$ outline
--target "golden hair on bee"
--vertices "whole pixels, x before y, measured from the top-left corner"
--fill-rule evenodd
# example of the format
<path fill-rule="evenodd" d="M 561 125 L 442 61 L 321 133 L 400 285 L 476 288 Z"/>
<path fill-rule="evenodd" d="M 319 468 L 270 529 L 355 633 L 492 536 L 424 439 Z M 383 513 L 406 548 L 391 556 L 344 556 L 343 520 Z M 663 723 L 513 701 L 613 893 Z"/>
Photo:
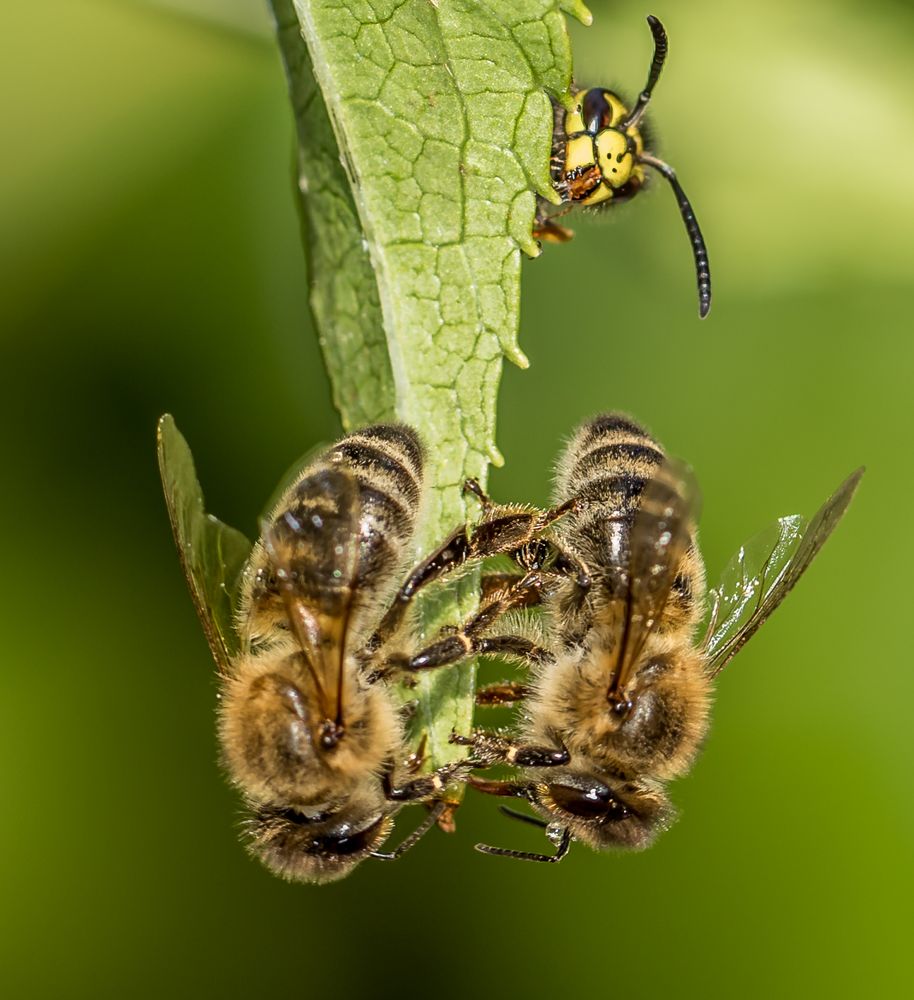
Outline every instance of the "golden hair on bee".
<path fill-rule="evenodd" d="M 252 853 L 276 874 L 295 881 L 326 882 L 341 878 L 367 857 L 393 859 L 407 851 L 446 811 L 446 786 L 467 774 L 467 762 L 446 763 L 430 773 L 417 773 L 420 761 L 407 744 L 402 711 L 391 684 L 401 674 L 461 662 L 464 651 L 419 644 L 411 624 L 412 601 L 419 590 L 453 568 L 445 559 L 409 575 L 409 591 L 397 587 L 410 563 L 423 496 L 423 451 L 417 432 L 403 425 L 375 425 L 350 434 L 305 466 L 268 515 L 242 573 L 231 635 L 215 610 L 225 586 L 211 587 L 202 562 L 194 558 L 182 525 L 182 498 L 169 486 L 190 460 L 186 444 L 166 418 L 160 425 L 159 453 L 169 510 L 186 575 L 223 681 L 218 727 L 224 765 L 250 811 L 244 827 Z M 409 801 L 429 804 L 427 819 L 390 854 L 379 851 L 392 829 L 394 815 Z"/>
<path fill-rule="evenodd" d="M 574 839 L 595 848 L 646 848 L 676 815 L 665 786 L 690 769 L 707 731 L 714 678 L 771 613 L 803 573 L 847 508 L 863 470 L 848 478 L 807 525 L 800 517 L 781 518 L 774 528 L 739 551 L 711 596 L 710 621 L 703 638 L 696 637 L 706 610 L 704 566 L 697 543 L 698 490 L 688 467 L 670 458 L 643 427 L 622 414 L 610 413 L 586 422 L 575 433 L 557 464 L 555 508 L 564 512 L 549 528 L 551 556 L 536 565 L 537 593 L 545 619 L 545 634 L 525 655 L 532 675 L 526 685 L 499 684 L 479 692 L 480 705 L 523 703 L 515 737 L 481 730 L 452 738 L 489 764 L 508 763 L 519 768 L 517 780 L 469 779 L 482 793 L 526 799 L 542 819 L 506 810 L 511 815 L 543 827 L 557 851 L 547 855 L 476 845 L 485 853 L 551 863 L 561 859 Z M 498 506 L 489 502 L 483 518 L 498 516 Z M 532 573 L 527 556 L 524 576 Z"/>
<path fill-rule="evenodd" d="M 243 569 L 232 626 L 225 576 L 211 574 L 206 558 L 196 558 L 185 525 L 187 499 L 171 486 L 192 465 L 189 450 L 168 417 L 160 423 L 159 456 L 169 511 L 185 574 L 223 682 L 218 730 L 225 767 L 250 809 L 245 829 L 252 853 L 276 874 L 295 881 L 326 882 L 344 877 L 365 858 L 395 859 L 409 849 L 436 823 L 453 828 L 453 805 L 446 797 L 447 786 L 463 779 L 481 760 L 458 760 L 421 774 L 423 738 L 412 753 L 393 683 L 399 679 L 460 663 L 483 652 L 523 655 L 529 645 L 514 646 L 495 633 L 500 619 L 526 602 L 532 592 L 522 580 L 489 596 L 469 619 L 421 641 L 411 619 L 416 597 L 435 582 L 484 556 L 546 545 L 537 538 L 558 514 L 518 505 L 476 526 L 461 525 L 406 575 L 423 499 L 423 452 L 417 432 L 403 425 L 375 425 L 346 436 L 302 469 L 269 514 Z M 426 819 L 389 854 L 380 851 L 403 804 L 426 803 L 431 809 Z M 219 541 L 246 548 L 243 537 L 222 525 Z M 196 515 L 210 527 L 219 523 L 203 517 L 202 495 L 189 497 Z"/>
<path fill-rule="evenodd" d="M 405 426 L 379 425 L 348 435 L 302 471 L 269 515 L 244 572 L 237 621 L 241 650 L 226 678 L 220 714 L 220 737 L 227 769 L 254 813 L 247 826 L 252 852 L 276 872 L 294 880 L 325 881 L 341 877 L 382 844 L 392 829 L 392 817 L 403 801 L 427 798 L 444 787 L 443 779 L 415 778 L 398 789 L 409 756 L 400 712 L 386 682 L 370 682 L 371 671 L 384 663 L 385 649 L 366 649 L 408 561 L 423 492 L 423 453 L 416 433 Z"/>

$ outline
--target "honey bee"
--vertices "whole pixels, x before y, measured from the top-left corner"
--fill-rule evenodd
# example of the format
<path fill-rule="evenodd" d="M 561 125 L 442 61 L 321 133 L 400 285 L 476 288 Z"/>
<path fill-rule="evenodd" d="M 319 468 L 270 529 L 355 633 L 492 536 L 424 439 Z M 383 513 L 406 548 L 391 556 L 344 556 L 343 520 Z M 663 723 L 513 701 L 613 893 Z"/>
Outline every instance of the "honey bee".
<path fill-rule="evenodd" d="M 423 493 L 423 451 L 416 432 L 403 425 L 373 425 L 344 438 L 303 469 L 264 521 L 261 537 L 252 550 L 241 535 L 205 515 L 188 448 L 168 416 L 159 427 L 159 458 L 169 511 L 185 574 L 220 672 L 222 686 L 219 731 L 225 767 L 251 810 L 245 826 L 251 852 L 275 873 L 294 881 L 326 882 L 341 878 L 367 857 L 393 859 L 415 844 L 445 812 L 444 789 L 465 776 L 473 761 L 455 762 L 418 777 L 407 746 L 403 717 L 390 682 L 405 674 L 454 664 L 491 647 L 476 617 L 418 647 L 408 614 L 418 591 L 471 558 L 477 549 L 514 543 L 495 522 L 467 535 L 458 532 L 413 571 L 399 590 L 396 583 L 410 554 Z M 390 854 L 379 852 L 402 805 L 412 802 L 434 803 L 427 819 Z M 544 526 L 526 517 L 522 542 Z M 498 613 L 489 604 L 487 626 Z"/>
<path fill-rule="evenodd" d="M 533 673 L 529 684 L 497 684 L 479 691 L 479 704 L 506 704 L 523 699 L 523 715 L 517 739 L 486 731 L 452 736 L 453 742 L 472 746 L 475 758 L 520 767 L 516 781 L 469 778 L 482 793 L 526 799 L 543 819 L 505 809 L 508 814 L 544 828 L 556 851 L 549 855 L 476 845 L 484 853 L 552 863 L 561 860 L 575 839 L 595 849 L 647 847 L 675 818 L 666 785 L 689 770 L 707 733 L 713 681 L 795 585 L 844 514 L 864 470 L 856 470 L 810 520 L 787 516 L 739 550 L 710 596 L 710 620 L 702 640 L 695 637 L 705 609 L 705 572 L 696 540 L 698 490 L 687 467 L 667 457 L 658 443 L 638 424 L 616 413 L 591 419 L 577 430 L 557 466 L 557 500 L 567 513 L 550 528 L 550 544 L 559 556 L 533 570 L 535 588 L 545 611 L 546 635 L 539 645 L 529 641 L 524 655 Z M 484 518 L 498 517 L 498 507 L 484 499 Z M 532 764 L 528 745 L 537 747 Z"/>
<path fill-rule="evenodd" d="M 553 184 L 565 205 L 556 212 L 546 199 L 540 199 L 534 234 L 536 238 L 562 243 L 572 237 L 572 232 L 554 221 L 575 206 L 604 209 L 636 195 L 646 182 L 645 166 L 660 173 L 671 185 L 692 247 L 697 277 L 700 317 L 707 317 L 711 302 L 711 279 L 707 248 L 692 207 L 672 167 L 649 151 L 650 141 L 642 121 L 667 55 L 668 39 L 662 23 L 652 15 L 647 17 L 655 47 L 647 82 L 633 107 L 615 92 L 603 87 L 575 91 L 570 111 L 554 101 L 555 120 L 551 167 Z"/>

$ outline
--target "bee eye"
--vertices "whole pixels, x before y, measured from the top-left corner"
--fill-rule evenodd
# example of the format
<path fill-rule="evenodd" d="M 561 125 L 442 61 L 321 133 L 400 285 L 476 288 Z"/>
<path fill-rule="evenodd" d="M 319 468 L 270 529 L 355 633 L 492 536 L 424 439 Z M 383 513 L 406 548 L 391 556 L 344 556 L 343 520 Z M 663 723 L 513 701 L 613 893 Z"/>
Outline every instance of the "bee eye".
<path fill-rule="evenodd" d="M 262 807 L 248 823 L 247 828 L 251 852 L 274 872 L 295 881 L 314 882 L 330 881 L 343 876 L 385 840 L 391 828 L 389 816 L 371 817 L 365 825 L 341 822 L 340 817 L 332 814 L 305 815 L 293 809 Z"/>
<path fill-rule="evenodd" d="M 549 785 L 549 793 L 555 805 L 564 812 L 583 819 L 606 821 L 616 821 L 624 819 L 631 814 L 626 805 L 615 797 L 611 789 L 601 783 L 595 781 L 584 788 L 578 788 L 566 785 L 556 784 Z"/>

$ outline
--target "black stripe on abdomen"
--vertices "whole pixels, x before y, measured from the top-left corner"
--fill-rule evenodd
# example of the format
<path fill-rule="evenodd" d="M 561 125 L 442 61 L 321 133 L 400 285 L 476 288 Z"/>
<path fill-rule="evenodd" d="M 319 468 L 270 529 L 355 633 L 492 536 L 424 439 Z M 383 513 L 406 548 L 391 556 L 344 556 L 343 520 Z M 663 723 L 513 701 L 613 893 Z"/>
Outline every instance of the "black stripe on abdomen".
<path fill-rule="evenodd" d="M 635 474 L 649 475 L 664 459 L 663 452 L 649 445 L 626 442 L 617 442 L 596 447 L 582 455 L 576 461 L 572 475 L 575 480 L 589 480 L 602 473 L 606 475 Z"/>
<path fill-rule="evenodd" d="M 604 476 L 597 476 L 583 483 L 575 492 L 576 497 L 586 501 L 604 504 L 611 507 L 624 507 L 635 506 L 649 480 L 645 477 L 626 474 Z"/>
<path fill-rule="evenodd" d="M 408 540 L 413 533 L 415 520 L 413 514 L 388 492 L 378 486 L 366 481 L 362 476 L 358 476 L 361 508 L 360 519 L 364 526 L 367 520 L 372 521 L 371 528 L 391 533 L 395 536 L 398 544 Z"/>
<path fill-rule="evenodd" d="M 389 477 L 393 485 L 402 495 L 404 502 L 417 506 L 420 498 L 420 484 L 416 476 L 396 457 L 383 449 L 351 437 L 343 440 L 331 450 L 330 456 L 338 455 L 359 474 L 363 481 L 370 479 L 372 472 L 383 472 Z"/>
<path fill-rule="evenodd" d="M 379 424 L 363 428 L 354 433 L 353 437 L 374 439 L 388 444 L 401 454 L 410 467 L 416 479 L 421 478 L 424 462 L 422 445 L 417 432 L 408 426 L 401 424 Z"/>
<path fill-rule="evenodd" d="M 624 433 L 643 438 L 650 439 L 648 432 L 639 424 L 622 414 L 616 413 L 610 413 L 597 416 L 583 426 L 580 441 L 584 445 L 610 434 Z"/>

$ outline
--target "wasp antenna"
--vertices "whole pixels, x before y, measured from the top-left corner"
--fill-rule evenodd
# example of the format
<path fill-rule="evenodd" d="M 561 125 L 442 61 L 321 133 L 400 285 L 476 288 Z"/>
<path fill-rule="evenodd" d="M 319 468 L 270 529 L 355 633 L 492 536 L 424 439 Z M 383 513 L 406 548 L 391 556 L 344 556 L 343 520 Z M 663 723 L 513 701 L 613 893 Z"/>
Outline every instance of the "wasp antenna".
<path fill-rule="evenodd" d="M 657 170 L 668 180 L 674 192 L 692 247 L 695 262 L 699 299 L 700 318 L 705 318 L 709 313 L 711 302 L 711 281 L 709 261 L 706 245 L 701 231 L 690 202 L 680 184 L 672 167 L 651 155 L 643 153 L 639 159 L 643 163 Z"/>
<path fill-rule="evenodd" d="M 654 52 L 647 82 L 639 96 L 634 107 L 625 120 L 620 123 L 618 129 L 624 130 L 638 125 L 648 105 L 654 88 L 659 79 L 668 51 L 668 38 L 665 30 L 660 20 L 653 15 L 648 15 L 647 20 L 654 39 Z"/>

